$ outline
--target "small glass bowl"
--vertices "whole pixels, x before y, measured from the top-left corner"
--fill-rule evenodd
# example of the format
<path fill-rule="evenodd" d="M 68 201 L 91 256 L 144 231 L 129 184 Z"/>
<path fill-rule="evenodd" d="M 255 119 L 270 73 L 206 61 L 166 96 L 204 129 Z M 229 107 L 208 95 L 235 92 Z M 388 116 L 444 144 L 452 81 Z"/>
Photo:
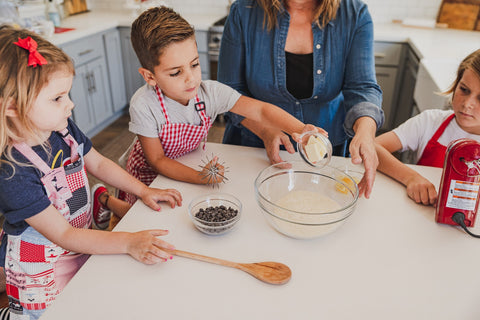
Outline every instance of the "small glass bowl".
<path fill-rule="evenodd" d="M 230 231 L 234 228 L 241 217 L 242 205 L 239 199 L 229 194 L 223 193 L 202 195 L 195 198 L 190 202 L 188 209 L 189 216 L 197 229 L 202 232 L 209 235 L 219 235 L 224 234 Z M 221 206 L 237 210 L 236 216 L 228 220 L 217 222 L 207 221 L 196 217 L 196 214 L 202 209 L 206 209 L 212 207 L 219 207 Z"/>
<path fill-rule="evenodd" d="M 354 170 L 347 168 L 349 167 L 344 168 L 338 167 L 336 169 L 340 170 L 340 174 L 339 172 L 334 178 L 340 182 L 336 184 L 336 186 L 337 190 L 341 192 L 346 193 L 348 192 L 348 189 L 352 189 L 356 186 L 358 187 L 359 182 L 363 179 L 364 172 Z"/>
<path fill-rule="evenodd" d="M 309 164 L 315 167 L 323 167 L 329 163 L 331 159 L 332 153 L 332 146 L 328 138 L 322 134 L 317 132 L 309 131 L 302 134 L 299 139 L 297 143 L 297 148 L 303 160 Z M 321 150 L 325 154 L 319 159 L 313 159 L 311 154 L 309 157 L 308 149 L 307 145 L 311 137 L 318 139 L 318 145 Z"/>

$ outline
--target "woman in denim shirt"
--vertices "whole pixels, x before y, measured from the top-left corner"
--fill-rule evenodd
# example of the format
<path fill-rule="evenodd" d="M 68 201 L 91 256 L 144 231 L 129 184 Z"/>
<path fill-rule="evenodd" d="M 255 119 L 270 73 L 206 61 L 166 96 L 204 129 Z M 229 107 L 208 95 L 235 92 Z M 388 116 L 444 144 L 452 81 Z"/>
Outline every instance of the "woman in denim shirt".
<path fill-rule="evenodd" d="M 381 127 L 384 117 L 381 109 L 382 93 L 376 82 L 373 49 L 373 24 L 366 5 L 358 0 L 237 0 L 232 5 L 223 33 L 219 61 L 218 80 L 236 89 L 242 94 L 280 106 L 302 121 L 311 123 L 327 130 L 334 149 L 334 155 L 344 156 L 348 154 L 347 148 L 349 137 L 353 137 L 349 146 L 353 164 L 364 162 L 365 174 L 359 185 L 361 194 L 370 195 L 378 162 L 374 144 L 376 130 Z M 294 152 L 294 148 L 286 135 L 275 128 L 270 128 L 229 113 L 223 143 L 260 147 L 264 146 L 272 163 L 280 162 L 279 146 L 283 144 L 288 152 Z"/>

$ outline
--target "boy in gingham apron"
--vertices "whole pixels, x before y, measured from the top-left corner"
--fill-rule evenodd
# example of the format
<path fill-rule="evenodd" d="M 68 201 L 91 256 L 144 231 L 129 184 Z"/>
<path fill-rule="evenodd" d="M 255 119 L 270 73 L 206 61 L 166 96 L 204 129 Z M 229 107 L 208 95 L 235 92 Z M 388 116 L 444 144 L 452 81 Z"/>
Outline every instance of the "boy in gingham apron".
<path fill-rule="evenodd" d="M 166 121 L 159 134 L 160 139 L 166 156 L 172 159 L 177 158 L 198 148 L 202 140 L 206 140 L 207 135 L 212 123 L 212 119 L 205 114 L 205 104 L 199 100 L 198 95 L 195 96 L 195 108 L 201 120 L 201 124 L 197 125 L 186 123 L 171 123 L 165 105 L 163 95 L 155 85 L 155 91 L 157 95 L 161 109 Z M 157 172 L 148 165 L 139 140 L 136 140 L 131 150 L 128 158 L 126 170 L 136 178 L 148 185 L 150 185 L 157 175 Z M 123 199 L 132 205 L 136 201 L 136 197 L 128 193 L 123 196 L 120 193 L 119 198 Z"/>
<path fill-rule="evenodd" d="M 139 71 L 147 83 L 136 91 L 130 102 L 130 131 L 138 136 L 130 152 L 126 166 L 128 172 L 146 184 L 150 184 L 158 173 L 173 179 L 198 184 L 216 184 L 222 182 L 225 177 L 221 174 L 212 179 L 208 172 L 224 172 L 223 166 L 218 163 L 216 156 L 198 171 L 173 160 L 199 147 L 201 141 L 206 138 L 213 121 L 217 115 L 230 111 L 249 119 L 291 134 L 314 130 L 326 134 L 324 130 L 303 123 L 285 111 L 271 104 L 250 98 L 223 84 L 210 80 L 202 81 L 198 52 L 195 39 L 195 32 L 191 25 L 173 10 L 166 7 L 156 7 L 143 12 L 133 23 L 131 35 L 132 44 L 142 65 Z M 127 202 L 133 203 L 136 198 L 126 195 Z M 294 152 L 292 145 L 290 152 Z M 209 171 L 212 166 L 217 167 Z"/>

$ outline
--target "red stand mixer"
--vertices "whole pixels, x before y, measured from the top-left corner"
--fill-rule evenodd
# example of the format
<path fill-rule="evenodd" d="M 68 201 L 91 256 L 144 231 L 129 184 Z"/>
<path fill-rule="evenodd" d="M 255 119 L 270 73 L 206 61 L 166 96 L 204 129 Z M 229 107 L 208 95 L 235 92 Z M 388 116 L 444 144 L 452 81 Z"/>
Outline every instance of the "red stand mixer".
<path fill-rule="evenodd" d="M 448 146 L 445 158 L 443 171 L 439 189 L 438 198 L 435 215 L 436 222 L 446 224 L 462 226 L 469 235 L 477 236 L 470 233 L 465 227 L 474 227 L 476 215 L 478 209 L 480 198 L 480 143 L 474 140 L 468 139 L 459 139 L 451 142 Z"/>

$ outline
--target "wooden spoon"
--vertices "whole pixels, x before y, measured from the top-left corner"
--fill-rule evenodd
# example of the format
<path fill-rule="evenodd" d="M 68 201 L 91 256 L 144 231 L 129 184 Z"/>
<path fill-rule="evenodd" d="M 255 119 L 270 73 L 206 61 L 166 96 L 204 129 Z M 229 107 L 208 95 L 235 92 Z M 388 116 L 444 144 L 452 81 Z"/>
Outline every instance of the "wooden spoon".
<path fill-rule="evenodd" d="M 239 263 L 206 256 L 194 253 L 178 250 L 174 250 L 162 248 L 162 250 L 174 255 L 216 264 L 239 269 L 246 272 L 260 280 L 272 284 L 285 284 L 291 279 L 291 271 L 289 267 L 281 263 L 275 262 L 244 263 Z"/>

